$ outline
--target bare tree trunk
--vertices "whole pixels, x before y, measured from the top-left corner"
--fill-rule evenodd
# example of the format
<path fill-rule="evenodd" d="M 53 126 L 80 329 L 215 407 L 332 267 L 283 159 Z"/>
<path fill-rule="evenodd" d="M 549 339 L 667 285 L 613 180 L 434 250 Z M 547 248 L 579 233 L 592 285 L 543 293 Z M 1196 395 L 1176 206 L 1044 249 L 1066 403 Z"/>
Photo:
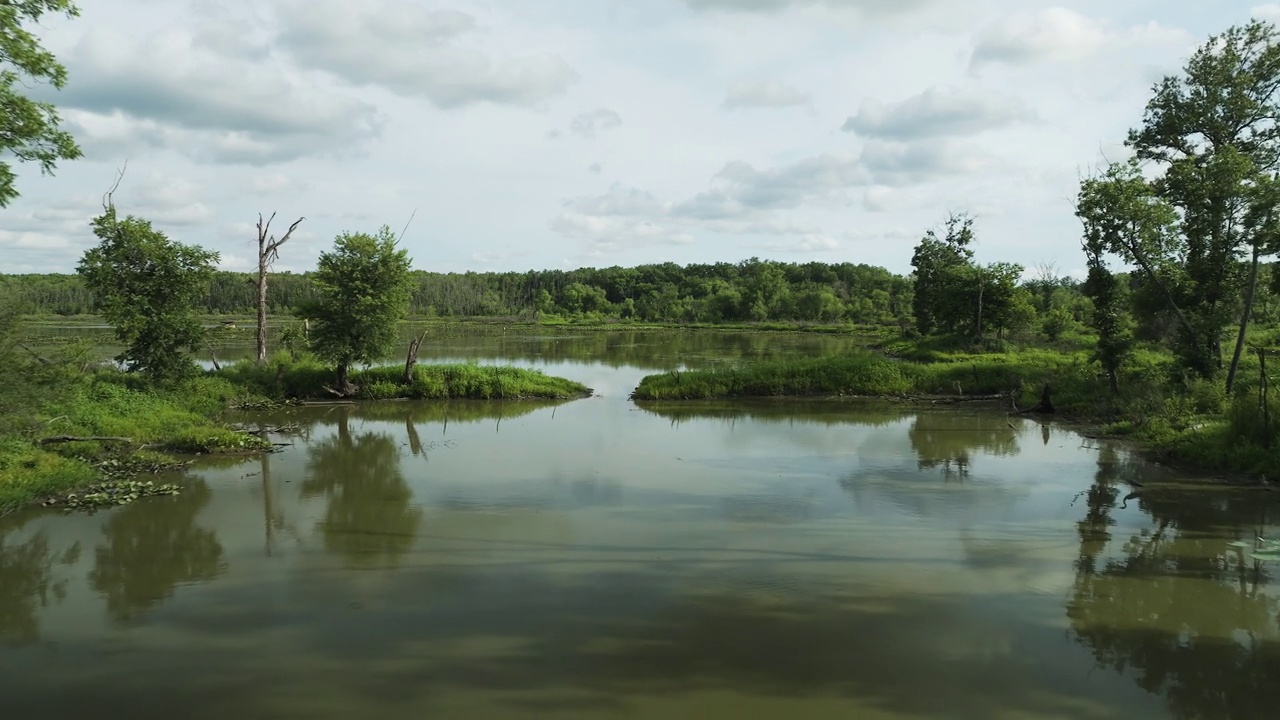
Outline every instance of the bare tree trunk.
<path fill-rule="evenodd" d="M 259 365 L 265 364 L 267 357 L 266 321 L 267 307 L 267 267 L 260 253 L 257 284 L 257 315 L 256 338 L 256 360 Z"/>
<path fill-rule="evenodd" d="M 428 331 L 424 329 L 421 334 L 415 339 L 411 340 L 406 360 L 403 378 L 404 385 L 411 385 L 414 378 L 413 373 L 420 347 Z"/>
<path fill-rule="evenodd" d="M 270 225 L 275 216 L 274 212 L 271 217 L 264 221 L 261 213 L 257 224 L 258 236 L 258 275 L 256 283 L 257 299 L 256 359 L 259 365 L 265 364 L 267 358 L 266 339 L 267 276 L 271 265 L 278 257 L 279 247 L 286 243 L 298 226 L 305 218 L 301 217 L 290 226 L 283 237 L 278 240 L 269 234 Z"/>
<path fill-rule="evenodd" d="M 980 274 L 979 279 L 979 286 L 976 323 L 976 334 L 978 339 L 981 339 L 982 335 L 983 294 L 985 287 L 985 280 Z"/>
<path fill-rule="evenodd" d="M 344 396 L 348 396 L 350 387 L 349 374 L 349 363 L 343 362 L 338 364 L 337 369 L 337 385 L 338 393 Z"/>
<path fill-rule="evenodd" d="M 1261 249 L 1260 245 L 1255 244 L 1253 248 L 1251 267 L 1247 287 L 1245 303 L 1241 319 L 1235 348 L 1226 380 L 1226 391 L 1228 395 L 1232 392 L 1240 359 L 1244 349 L 1247 331 L 1255 298 Z"/>

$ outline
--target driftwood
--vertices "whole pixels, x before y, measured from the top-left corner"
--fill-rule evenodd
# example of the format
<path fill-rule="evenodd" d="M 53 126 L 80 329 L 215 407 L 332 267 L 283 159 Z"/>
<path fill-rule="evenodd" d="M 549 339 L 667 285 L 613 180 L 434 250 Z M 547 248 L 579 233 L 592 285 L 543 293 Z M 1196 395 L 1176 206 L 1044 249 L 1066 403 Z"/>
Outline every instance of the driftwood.
<path fill-rule="evenodd" d="M 119 437 L 93 436 L 50 436 L 52 437 L 41 438 L 36 442 L 41 445 L 57 444 L 79 442 L 111 442 L 126 443 L 130 444 L 134 442 L 133 438 Z"/>
<path fill-rule="evenodd" d="M 1003 400 L 1010 396 L 1006 393 L 983 395 L 950 397 L 940 398 L 932 400 L 932 404 L 954 404 L 970 402 L 986 402 Z"/>

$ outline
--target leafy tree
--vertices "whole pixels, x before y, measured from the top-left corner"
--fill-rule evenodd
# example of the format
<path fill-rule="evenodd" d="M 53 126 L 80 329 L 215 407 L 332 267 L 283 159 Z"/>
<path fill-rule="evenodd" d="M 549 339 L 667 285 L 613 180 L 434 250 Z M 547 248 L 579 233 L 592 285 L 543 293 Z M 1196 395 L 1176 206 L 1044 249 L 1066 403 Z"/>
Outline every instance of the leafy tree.
<path fill-rule="evenodd" d="M 1178 212 L 1177 270 L 1183 277 L 1176 294 L 1181 294 L 1180 319 L 1185 330 L 1178 349 L 1185 363 L 1202 377 L 1214 374 L 1222 365 L 1221 335 L 1240 305 L 1240 294 L 1246 282 L 1239 257 L 1245 248 L 1260 245 L 1250 237 L 1260 229 L 1247 218 L 1257 216 L 1256 201 L 1271 202 L 1253 191 L 1280 162 L 1280 95 L 1280 35 L 1273 24 L 1255 20 L 1210 38 L 1190 57 L 1181 76 L 1168 76 L 1156 87 L 1140 127 L 1131 131 L 1127 143 L 1140 159 L 1165 172 L 1151 183 L 1153 194 Z M 1247 311 L 1241 315 L 1241 328 L 1247 325 Z"/>
<path fill-rule="evenodd" d="M 60 13 L 70 17 L 78 15 L 80 10 L 69 0 L 4 0 L 0 5 L 0 155 L 11 155 L 19 161 L 38 163 L 45 174 L 52 174 L 57 160 L 73 160 L 83 155 L 70 134 L 60 129 L 58 112 L 51 103 L 34 101 L 19 93 L 18 89 L 41 83 L 47 83 L 59 89 L 65 86 L 67 72 L 24 26 L 37 22 L 47 13 Z M 15 187 L 16 176 L 8 163 L 0 160 L 0 207 L 4 207 L 19 195 Z"/>
<path fill-rule="evenodd" d="M 930 229 L 916 247 L 911 263 L 914 269 L 915 291 L 913 307 L 917 328 L 922 334 L 954 331 L 960 323 L 957 322 L 958 298 L 964 294 L 968 274 L 972 267 L 973 252 L 969 247 L 973 240 L 973 218 L 962 214 L 953 214 L 946 220 L 944 237 L 939 238 L 935 230 Z"/>
<path fill-rule="evenodd" d="M 78 271 L 96 298 L 105 319 L 114 326 L 117 338 L 128 347 L 117 359 L 130 371 L 140 371 L 156 380 L 176 379 L 194 372 L 195 365 L 187 354 L 201 347 L 206 333 L 193 311 L 206 292 L 219 254 L 196 246 L 177 243 L 153 228 L 150 222 L 133 216 L 120 220 L 113 205 L 108 204 L 104 214 L 93 220 L 94 234 L 101 240 L 100 244 L 86 252 L 79 264 Z"/>
<path fill-rule="evenodd" d="M 1002 337 L 1007 331 L 1024 329 L 1036 318 L 1031 292 L 1018 284 L 1024 267 L 1011 263 L 995 263 L 976 270 L 978 290 L 975 324 L 977 335 L 981 336 L 984 328 L 995 328 L 998 337 Z"/>
<path fill-rule="evenodd" d="M 321 254 L 317 271 L 313 275 L 317 298 L 302 308 L 301 315 L 312 323 L 311 337 L 313 350 L 321 357 L 336 363 L 336 391 L 343 396 L 356 392 L 349 381 L 350 366 L 358 362 L 372 362 L 386 355 L 397 338 L 397 323 L 406 316 L 411 295 L 410 259 L 406 250 L 397 249 L 397 239 L 388 226 L 382 226 L 377 235 L 344 233 L 336 238 L 333 251 Z"/>

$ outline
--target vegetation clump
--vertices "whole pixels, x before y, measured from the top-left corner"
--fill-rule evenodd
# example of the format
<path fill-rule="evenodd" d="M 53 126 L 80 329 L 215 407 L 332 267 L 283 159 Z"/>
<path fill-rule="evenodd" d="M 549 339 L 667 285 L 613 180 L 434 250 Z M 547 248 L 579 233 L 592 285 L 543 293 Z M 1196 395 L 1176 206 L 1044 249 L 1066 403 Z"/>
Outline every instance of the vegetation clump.
<path fill-rule="evenodd" d="M 544 374 L 540 371 L 502 366 L 484 366 L 476 364 L 452 364 L 448 365 L 414 365 L 409 382 L 405 382 L 403 367 L 377 366 L 349 373 L 353 399 L 379 400 L 398 399 L 442 400 L 447 399 L 564 399 L 589 396 L 592 390 L 577 382 Z M 331 386 L 334 370 L 313 357 L 305 356 L 295 359 L 284 353 L 277 353 L 266 366 L 260 366 L 252 362 L 239 362 L 217 371 L 215 376 L 262 397 L 296 400 L 321 400 L 335 398 Z"/>

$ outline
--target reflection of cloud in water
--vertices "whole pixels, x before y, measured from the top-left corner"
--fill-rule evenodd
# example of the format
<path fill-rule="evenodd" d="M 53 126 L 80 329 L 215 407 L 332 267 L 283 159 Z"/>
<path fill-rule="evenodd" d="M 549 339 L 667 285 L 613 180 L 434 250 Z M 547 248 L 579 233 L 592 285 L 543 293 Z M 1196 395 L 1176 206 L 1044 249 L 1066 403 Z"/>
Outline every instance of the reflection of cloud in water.
<path fill-rule="evenodd" d="M 1029 489 L 996 480 L 969 479 L 963 482 L 949 482 L 931 473 L 923 473 L 915 468 L 873 467 L 847 474 L 839 480 L 840 487 L 851 497 L 861 513 L 874 514 L 881 505 L 887 504 L 906 516 L 917 518 L 944 519 L 984 519 L 1010 510 L 1031 494 Z"/>
<path fill-rule="evenodd" d="M 724 498 L 721 502 L 726 517 L 737 522 L 756 523 L 792 523 L 806 520 L 811 517 L 811 502 L 809 498 L 800 498 L 769 494 L 737 496 Z"/>

